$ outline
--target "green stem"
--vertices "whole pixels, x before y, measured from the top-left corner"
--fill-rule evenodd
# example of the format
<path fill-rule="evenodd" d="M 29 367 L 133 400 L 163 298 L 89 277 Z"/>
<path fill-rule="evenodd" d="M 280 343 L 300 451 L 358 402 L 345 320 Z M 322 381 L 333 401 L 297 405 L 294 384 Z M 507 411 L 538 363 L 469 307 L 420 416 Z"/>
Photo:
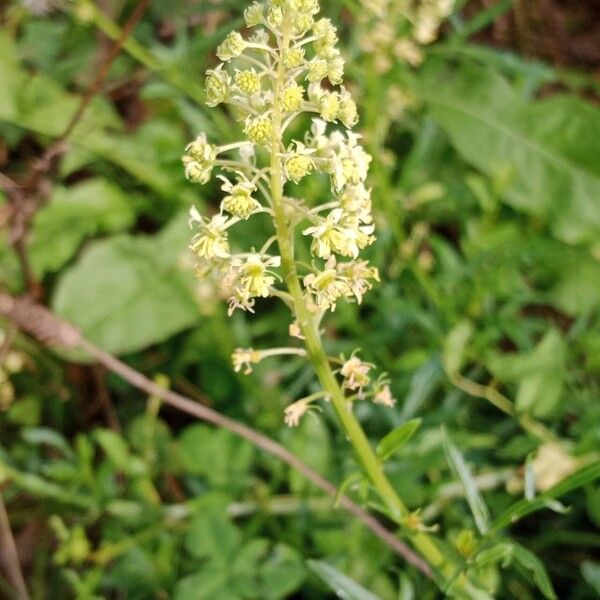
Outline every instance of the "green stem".
<path fill-rule="evenodd" d="M 281 58 L 290 43 L 289 32 L 284 28 L 280 42 L 277 75 L 274 87 L 274 107 L 272 115 L 273 134 L 271 149 L 271 193 L 276 231 L 281 258 L 282 271 L 293 305 L 295 316 L 304 336 L 307 353 L 321 384 L 330 398 L 337 416 L 352 446 L 359 462 L 393 518 L 401 525 L 409 511 L 397 494 L 386 476 L 380 463 L 329 365 L 314 316 L 307 307 L 294 261 L 293 232 L 284 208 L 284 182 L 281 155 L 284 151 L 281 133 L 283 116 L 280 99 L 281 92 L 285 84 L 286 73 Z M 448 561 L 429 534 L 416 531 L 409 534 L 412 543 L 424 556 L 445 582 L 451 580 L 457 572 L 457 566 Z M 466 597 L 472 597 L 467 592 L 469 584 L 465 579 L 464 586 Z"/>

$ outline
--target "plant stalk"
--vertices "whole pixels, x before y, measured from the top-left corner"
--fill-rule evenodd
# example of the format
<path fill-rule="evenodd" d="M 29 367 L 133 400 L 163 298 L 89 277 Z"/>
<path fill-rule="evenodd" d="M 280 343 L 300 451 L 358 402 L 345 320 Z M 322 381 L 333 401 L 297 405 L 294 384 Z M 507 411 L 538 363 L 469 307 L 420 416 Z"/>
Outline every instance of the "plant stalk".
<path fill-rule="evenodd" d="M 274 86 L 274 106 L 272 116 L 273 134 L 271 148 L 271 176 L 270 187 L 276 232 L 281 258 L 282 271 L 293 305 L 294 313 L 304 337 L 307 353 L 323 389 L 328 394 L 336 414 L 353 448 L 358 461 L 395 521 L 401 525 L 410 512 L 389 481 L 360 424 L 352 412 L 351 407 L 329 365 L 315 318 L 306 305 L 295 263 L 293 234 L 284 205 L 284 181 L 281 156 L 284 150 L 281 138 L 283 115 L 280 99 L 286 76 L 282 58 L 290 43 L 289 29 L 284 28 L 279 44 L 279 54 L 277 76 Z M 431 536 L 423 532 L 415 531 L 408 534 L 411 541 L 427 560 L 436 572 L 438 582 L 444 587 L 455 578 L 458 567 L 446 558 Z M 471 584 L 465 578 L 463 584 L 457 582 L 462 589 L 459 597 L 474 598 L 476 590 L 470 593 Z"/>

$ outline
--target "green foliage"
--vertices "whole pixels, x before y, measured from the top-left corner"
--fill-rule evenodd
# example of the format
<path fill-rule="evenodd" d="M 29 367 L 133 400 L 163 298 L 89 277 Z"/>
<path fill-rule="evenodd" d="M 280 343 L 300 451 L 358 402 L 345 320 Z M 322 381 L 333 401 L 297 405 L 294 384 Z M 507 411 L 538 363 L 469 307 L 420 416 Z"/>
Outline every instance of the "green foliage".
<path fill-rule="evenodd" d="M 465 63 L 450 72 L 445 63 L 432 62 L 424 72 L 421 81 L 422 96 L 430 108 L 431 116 L 449 133 L 453 144 L 465 159 L 488 175 L 501 196 L 514 207 L 543 220 L 560 239 L 571 243 L 596 241 L 600 234 L 600 173 L 595 155 L 600 127 L 600 116 L 595 108 L 576 98 L 568 96 L 555 96 L 549 99 L 533 102 L 517 92 L 504 78 L 491 69 Z"/>
<path fill-rule="evenodd" d="M 181 249 L 185 247 L 186 231 L 185 218 L 178 218 L 156 236 L 120 236 L 97 242 L 90 246 L 75 265 L 64 272 L 56 289 L 52 304 L 57 313 L 79 326 L 87 338 L 109 351 L 117 353 L 132 352 L 162 341 L 197 322 L 198 310 L 193 298 L 190 274 L 182 269 L 180 263 Z M 104 299 L 102 303 L 96 302 L 99 297 Z"/>
<path fill-rule="evenodd" d="M 328 2 L 326 14 L 337 22 L 352 86 L 359 90 L 360 130 L 374 159 L 370 177 L 378 239 L 369 260 L 380 267 L 381 280 L 359 305 L 341 307 L 327 318 L 329 356 L 349 355 L 355 347 L 388 372 L 397 405 L 391 410 L 356 401 L 355 410 L 399 495 L 434 533 L 443 551 L 456 558 L 487 594 L 499 598 L 590 600 L 599 594 L 600 500 L 600 358 L 600 113 L 589 76 L 471 41 L 474 33 L 486 40 L 493 20 L 512 10 L 508 1 L 478 12 L 462 3 L 443 30 L 443 39 L 424 50 L 424 65 L 414 69 L 395 57 L 388 72 L 363 42 L 374 30 L 361 1 Z M 193 422 L 96 367 L 83 354 L 45 349 L 0 321 L 0 483 L 14 532 L 37 543 L 24 567 L 31 598 L 234 599 L 331 598 L 434 599 L 437 588 L 323 496 L 298 473 L 227 432 Z M 87 338 L 149 376 L 279 440 L 346 493 L 375 512 L 380 505 L 325 405 L 323 414 L 307 415 L 296 430 L 283 426 L 282 409 L 293 400 L 315 392 L 310 373 L 295 360 L 264 361 L 247 378 L 234 373 L 228 359 L 235 346 L 289 345 L 287 314 L 274 302 L 265 302 L 252 320 L 226 319 L 213 286 L 195 283 L 187 253 L 189 231 L 184 214 L 192 203 L 216 213 L 222 194 L 213 186 L 199 192 L 185 184 L 180 159 L 186 141 L 202 130 L 225 144 L 237 137 L 231 115 L 204 107 L 199 74 L 216 63 L 211 50 L 240 19 L 248 3 L 154 3 L 129 38 L 103 86 L 65 144 L 64 153 L 39 185 L 41 205 L 24 240 L 29 262 L 51 308 L 79 327 Z M 84 0 L 42 17 L 29 13 L 19 1 L 3 5 L 0 35 L 0 170 L 16 182 L 24 182 L 33 164 L 66 128 L 97 71 L 102 52 L 98 30 L 116 40 L 120 29 Z M 539 419 L 560 442 L 554 459 L 544 458 L 547 445 L 491 404 L 454 386 L 459 376 L 486 391 L 500 391 L 523 418 Z M 0 230 L 0 287 L 20 295 L 27 285 L 7 227 Z M 243 225 L 249 247 L 272 232 L 261 218 Z M 297 186 L 297 197 L 330 197 L 327 188 L 319 182 Z M 133 3 L 114 3 L 112 14 L 130 15 Z M 0 224 L 9 205 L 4 189 L 0 194 Z M 0 595 L 11 594 L 1 571 Z"/>
<path fill-rule="evenodd" d="M 378 597 L 373 594 L 359 584 L 336 569 L 326 562 L 313 560 L 308 562 L 308 565 L 328 586 L 335 594 L 339 598 L 343 600 L 378 600 Z"/>

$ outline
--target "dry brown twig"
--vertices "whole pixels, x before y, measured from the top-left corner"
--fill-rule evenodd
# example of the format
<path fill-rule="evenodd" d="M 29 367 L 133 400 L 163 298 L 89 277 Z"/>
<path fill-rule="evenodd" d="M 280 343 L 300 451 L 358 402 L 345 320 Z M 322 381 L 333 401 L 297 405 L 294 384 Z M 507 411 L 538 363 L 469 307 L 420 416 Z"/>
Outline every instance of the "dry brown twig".
<path fill-rule="evenodd" d="M 386 528 L 373 516 L 344 495 L 338 496 L 338 491 L 335 485 L 315 471 L 283 446 L 265 435 L 206 406 L 200 404 L 182 395 L 159 386 L 143 375 L 110 354 L 97 347 L 83 337 L 77 328 L 55 316 L 51 311 L 25 297 L 16 298 L 4 293 L 0 293 L 0 314 L 8 318 L 22 331 L 31 335 L 46 345 L 53 345 L 68 348 L 79 348 L 83 350 L 96 361 L 134 386 L 150 395 L 161 398 L 165 404 L 196 418 L 228 430 L 252 444 L 285 462 L 300 473 L 329 496 L 338 499 L 339 505 L 363 523 L 381 540 L 396 553 L 418 569 L 428 578 L 433 578 L 432 570 L 425 560 L 411 549 Z"/>
<path fill-rule="evenodd" d="M 0 493 L 0 558 L 10 582 L 18 594 L 20 600 L 28 600 L 29 597 L 23 573 L 21 567 L 15 541 L 11 530 L 8 516 L 1 492 Z"/>

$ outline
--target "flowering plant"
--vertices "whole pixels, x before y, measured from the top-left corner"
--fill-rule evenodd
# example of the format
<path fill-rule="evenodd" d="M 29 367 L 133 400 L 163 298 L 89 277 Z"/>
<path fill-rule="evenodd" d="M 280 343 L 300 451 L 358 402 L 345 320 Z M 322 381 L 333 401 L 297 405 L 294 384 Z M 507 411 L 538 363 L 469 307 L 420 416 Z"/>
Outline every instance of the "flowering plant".
<path fill-rule="evenodd" d="M 220 168 L 224 194 L 218 214 L 206 218 L 192 206 L 189 223 L 197 230 L 190 246 L 197 259 L 197 273 L 202 277 L 213 277 L 228 300 L 229 314 L 237 310 L 254 312 L 257 300 L 271 296 L 281 299 L 292 311 L 288 332 L 303 344 L 288 347 L 263 349 L 239 348 L 232 354 L 235 370 L 250 373 L 254 364 L 276 355 L 300 355 L 310 360 L 323 390 L 294 402 L 285 411 L 286 424 L 296 427 L 303 415 L 321 401 L 330 401 L 370 484 L 384 503 L 386 513 L 403 528 L 407 536 L 430 562 L 445 590 L 459 597 L 474 597 L 479 593 L 466 575 L 457 577 L 457 567 L 430 536 L 417 513 L 410 513 L 384 474 L 381 464 L 353 412 L 353 403 L 367 399 L 391 408 L 395 403 L 385 374 L 372 378 L 375 366 L 360 359 L 355 351 L 350 358 L 326 356 L 319 328 L 323 317 L 343 301 L 359 303 L 379 278 L 377 269 L 359 254 L 376 240 L 371 209 L 371 191 L 365 183 L 372 158 L 360 144 L 361 136 L 351 130 L 358 122 L 357 106 L 343 83 L 344 61 L 337 47 L 337 30 L 328 18 L 318 18 L 318 0 L 271 0 L 253 4 L 244 11 L 247 28 L 256 28 L 248 38 L 232 31 L 216 50 L 221 63 L 206 73 L 206 97 L 208 106 L 228 105 L 244 131 L 245 139 L 226 145 L 213 145 L 203 133 L 187 146 L 183 161 L 188 179 L 201 184 L 208 183 L 214 170 Z M 235 225 L 261 212 L 270 215 L 275 232 L 258 251 L 254 247 L 238 253 L 229 232 Z M 285 194 L 288 182 L 296 184 L 314 172 L 329 176 L 331 198 L 315 206 Z M 310 113 L 311 126 L 302 139 L 288 139 L 290 126 L 300 115 Z M 296 260 L 297 231 L 309 244 L 313 261 L 309 266 Z"/>

